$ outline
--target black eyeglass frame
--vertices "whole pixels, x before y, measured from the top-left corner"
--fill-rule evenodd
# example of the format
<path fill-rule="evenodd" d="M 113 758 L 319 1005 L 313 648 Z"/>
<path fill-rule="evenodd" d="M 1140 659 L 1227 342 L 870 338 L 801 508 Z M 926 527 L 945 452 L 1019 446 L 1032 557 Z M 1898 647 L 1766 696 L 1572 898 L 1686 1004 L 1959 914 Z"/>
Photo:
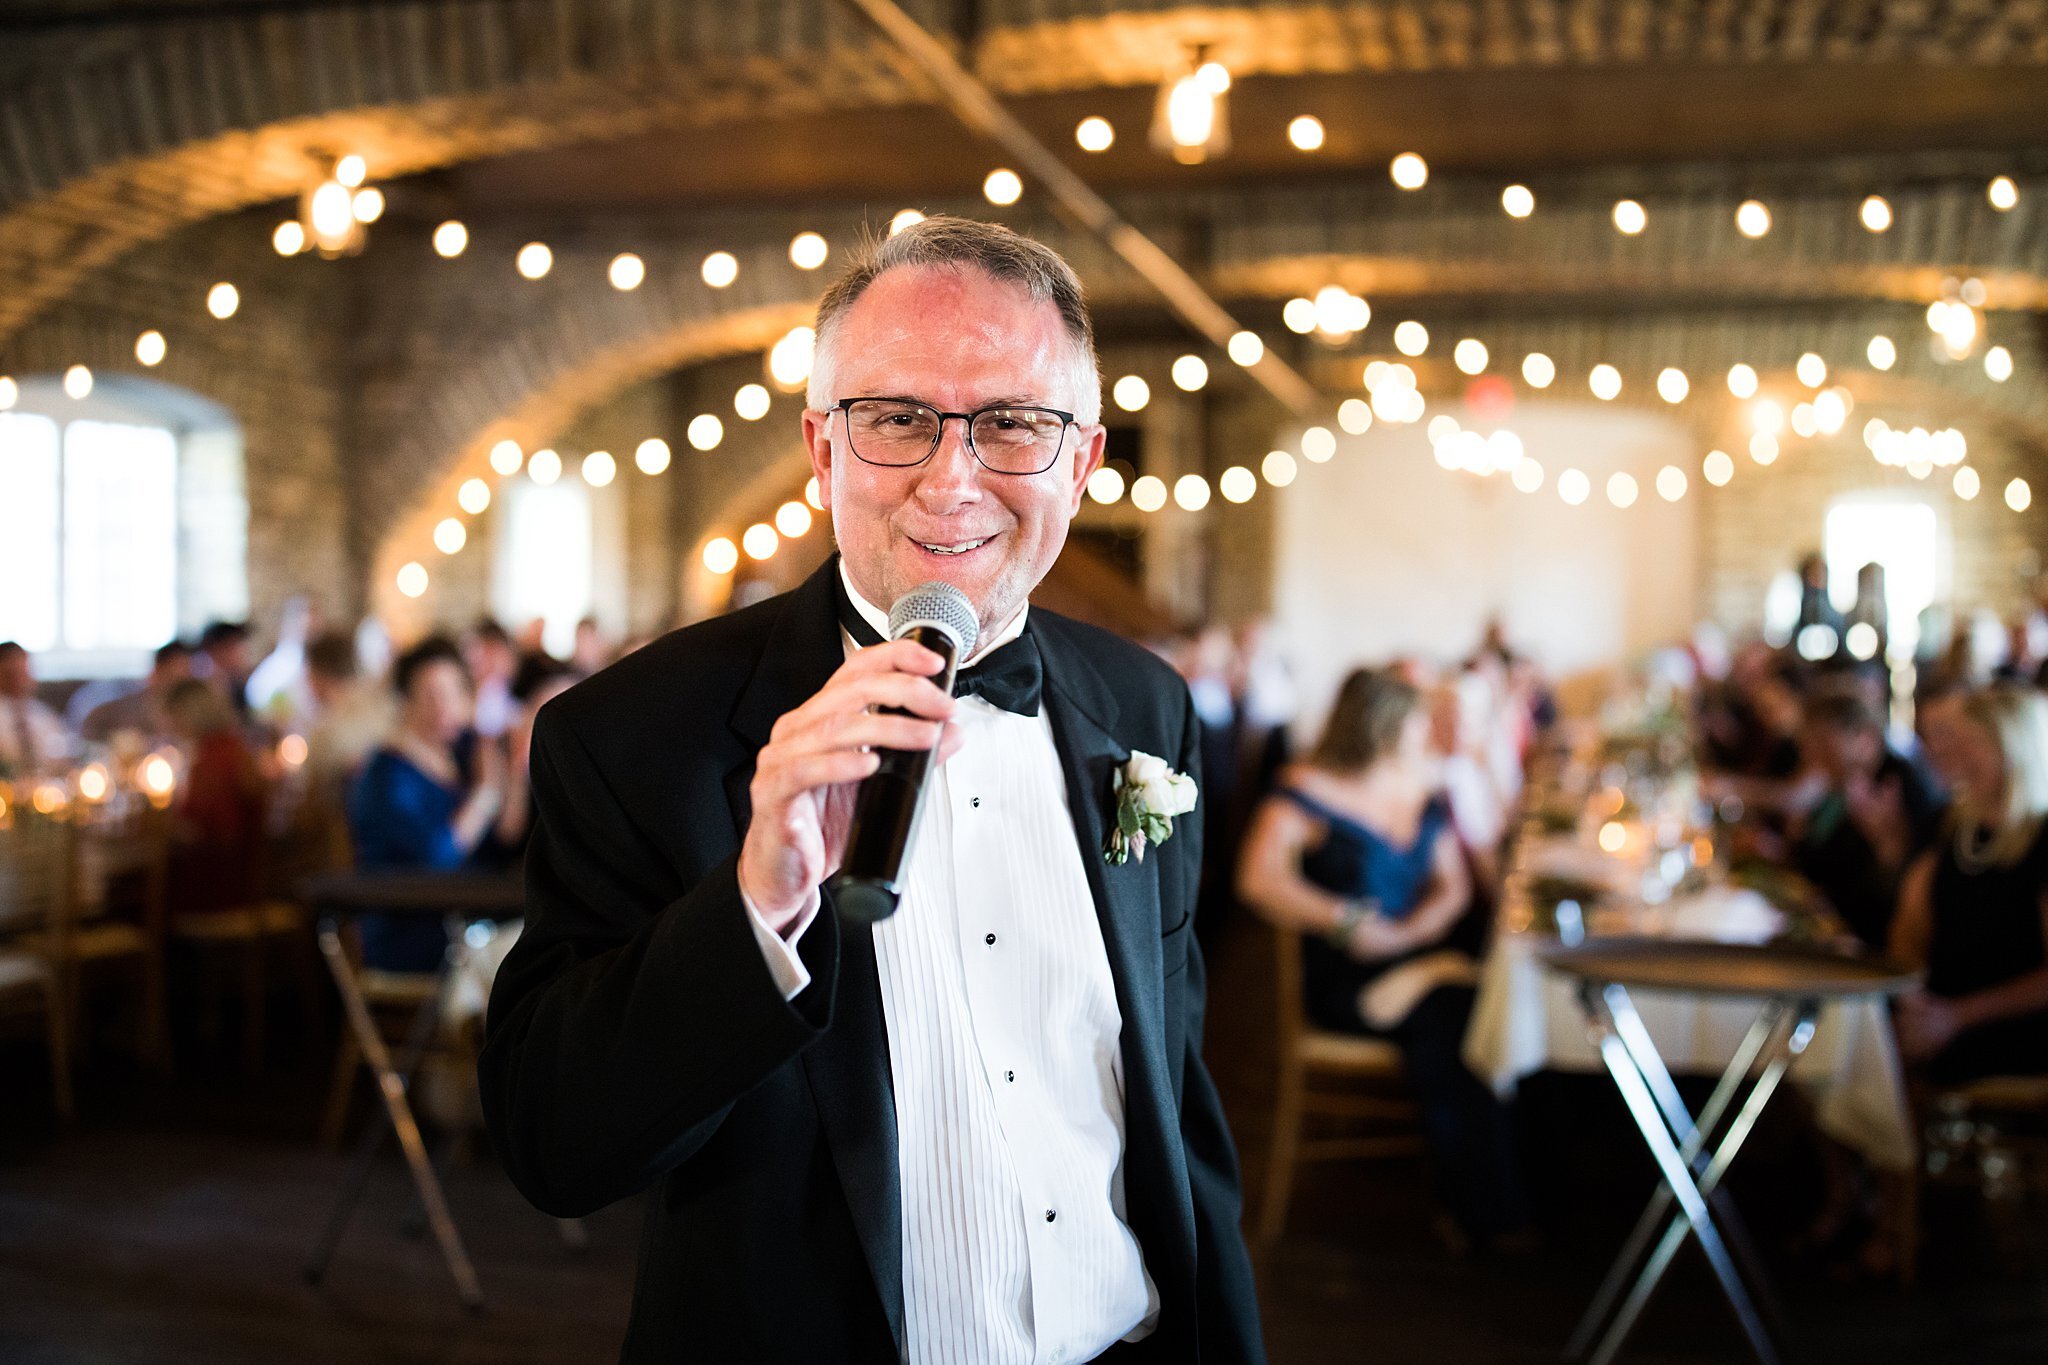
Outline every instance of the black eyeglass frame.
<path fill-rule="evenodd" d="M 915 468 L 929 461 L 943 441 L 946 422 L 956 418 L 963 421 L 966 446 L 975 461 L 990 473 L 1015 477 L 1030 477 L 1047 472 L 1055 465 L 1064 448 L 1069 429 L 1079 426 L 1075 414 L 1039 405 L 1008 403 L 991 404 L 968 413 L 943 411 L 919 399 L 890 395 L 863 395 L 839 399 L 830 410 L 843 414 L 849 450 L 864 463 L 881 468 Z M 902 464 L 891 464 L 870 459 L 860 453 L 851 432 L 851 406 L 863 402 L 883 402 L 913 405 L 935 414 L 940 419 L 930 447 L 921 459 Z M 1048 461 L 1035 471 L 1015 471 L 996 468 L 981 457 L 973 439 L 974 421 L 984 414 L 1003 411 L 1041 413 L 1059 417 L 1063 423 L 1059 438 Z"/>

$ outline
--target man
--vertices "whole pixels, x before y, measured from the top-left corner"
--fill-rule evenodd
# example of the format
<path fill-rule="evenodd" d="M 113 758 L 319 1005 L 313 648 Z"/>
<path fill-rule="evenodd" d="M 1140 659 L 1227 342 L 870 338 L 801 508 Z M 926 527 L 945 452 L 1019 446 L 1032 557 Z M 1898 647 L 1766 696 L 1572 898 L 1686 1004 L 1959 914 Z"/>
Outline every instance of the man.
<path fill-rule="evenodd" d="M 94 706 L 83 718 L 81 732 L 87 741 L 103 744 L 119 732 L 128 731 L 141 735 L 150 744 L 169 738 L 172 729 L 164 704 L 172 687 L 192 676 L 192 649 L 181 641 L 173 640 L 158 648 L 153 658 L 151 670 L 139 687 L 129 683 L 133 690 Z"/>
<path fill-rule="evenodd" d="M 665 637 L 570 691 L 541 713 L 532 762 L 538 820 L 527 862 L 529 927 L 498 978 L 481 1072 L 486 1115 L 508 1171 L 533 1202 L 556 1215 L 581 1214 L 654 1184 L 625 1359 L 777 1362 L 1259 1361 L 1263 1356 L 1239 1221 L 1235 1155 L 1200 1054 L 1203 975 L 1190 930 L 1201 855 L 1198 815 L 1141 860 L 1108 863 L 1115 773 L 1139 751 L 1196 770 L 1199 734 L 1186 688 L 1138 647 L 1026 604 L 1057 556 L 1105 441 L 1090 327 L 1073 272 L 1050 251 L 998 227 L 935 217 L 886 240 L 822 299 L 804 436 L 841 553 L 795 592 Z M 839 921 L 821 887 L 841 858 L 854 794 L 882 746 L 939 748 L 899 913 L 873 928 Z M 909 641 L 873 644 L 896 597 L 932 579 L 958 585 L 975 605 L 983 638 L 951 699 L 930 682 L 941 661 Z"/>
<path fill-rule="evenodd" d="M 248 627 L 245 623 L 216 620 L 204 627 L 198 641 L 196 663 L 204 665 L 194 673 L 203 677 L 229 700 L 241 720 L 247 722 L 251 716 L 246 686 L 252 670 Z"/>
<path fill-rule="evenodd" d="M 57 713 L 39 698 L 30 656 L 24 646 L 12 641 L 0 641 L 0 777 L 23 777 L 61 768 L 76 748 L 73 737 Z"/>

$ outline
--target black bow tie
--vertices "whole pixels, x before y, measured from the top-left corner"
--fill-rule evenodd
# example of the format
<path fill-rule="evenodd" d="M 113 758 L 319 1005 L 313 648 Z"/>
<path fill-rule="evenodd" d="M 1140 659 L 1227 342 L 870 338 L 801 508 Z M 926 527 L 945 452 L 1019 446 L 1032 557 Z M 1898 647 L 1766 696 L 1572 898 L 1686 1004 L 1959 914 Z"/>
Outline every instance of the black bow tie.
<path fill-rule="evenodd" d="M 1037 644 L 1028 625 L 1018 637 L 957 671 L 954 688 L 955 697 L 977 696 L 993 706 L 1023 716 L 1037 716 L 1043 691 L 1043 664 Z M 837 598 L 841 623 L 858 646 L 866 647 L 882 643 L 882 637 L 854 606 L 842 588 Z"/>

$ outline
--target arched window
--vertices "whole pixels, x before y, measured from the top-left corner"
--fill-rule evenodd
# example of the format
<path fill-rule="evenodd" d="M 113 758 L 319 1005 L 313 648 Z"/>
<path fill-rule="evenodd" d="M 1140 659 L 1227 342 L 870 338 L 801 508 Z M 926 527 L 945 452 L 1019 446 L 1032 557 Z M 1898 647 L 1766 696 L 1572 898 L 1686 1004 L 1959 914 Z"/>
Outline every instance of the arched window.
<path fill-rule="evenodd" d="M 45 677 L 105 677 L 140 673 L 151 650 L 211 619 L 238 619 L 247 613 L 246 514 L 240 430 L 225 410 L 192 395 L 150 381 L 118 376 L 101 379 L 85 399 L 73 399 L 51 378 L 23 379 L 15 406 L 0 415 L 0 567 L 8 587 L 0 595 L 0 639 L 14 639 L 38 655 Z"/>

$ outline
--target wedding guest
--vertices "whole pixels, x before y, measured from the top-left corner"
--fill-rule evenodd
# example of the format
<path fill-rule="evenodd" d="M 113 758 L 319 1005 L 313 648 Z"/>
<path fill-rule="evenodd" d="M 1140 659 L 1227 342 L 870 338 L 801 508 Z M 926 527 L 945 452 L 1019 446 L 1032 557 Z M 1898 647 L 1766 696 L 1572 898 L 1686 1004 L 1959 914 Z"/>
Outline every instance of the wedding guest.
<path fill-rule="evenodd" d="M 252 669 L 249 647 L 250 628 L 244 623 L 217 620 L 205 626 L 198 640 L 194 673 L 216 687 L 233 707 L 238 717 L 245 722 L 250 718 L 250 710 L 246 688 Z"/>
<path fill-rule="evenodd" d="M 569 662 L 578 674 L 586 676 L 597 671 L 610 662 L 614 656 L 597 619 L 592 615 L 580 619 L 576 625 Z"/>
<path fill-rule="evenodd" d="M 432 636 L 407 650 L 394 662 L 392 682 L 399 704 L 398 722 L 386 744 L 372 755 L 350 792 L 347 810 L 358 864 L 360 868 L 452 871 L 465 866 L 496 820 L 504 804 L 505 775 L 502 751 L 496 743 L 472 738 L 473 698 L 460 651 L 447 637 Z M 443 925 L 429 916 L 364 914 L 359 921 L 365 965 L 389 971 L 431 972 L 440 965 L 447 945 Z"/>
<path fill-rule="evenodd" d="M 1882 950 L 1887 944 L 1902 879 L 1913 860 L 1935 843 L 1943 814 L 1943 797 L 1925 771 L 1888 745 L 1883 711 L 1845 679 L 1807 698 L 1799 743 L 1809 778 L 1790 824 L 1790 857 L 1797 867 L 1827 898 L 1854 934 L 1869 948 Z"/>
<path fill-rule="evenodd" d="M 361 675 L 355 638 L 348 631 L 329 630 L 311 639 L 305 650 L 305 684 L 313 706 L 310 725 L 306 733 L 305 796 L 298 813 L 298 830 L 323 866 L 345 866 L 350 860 L 346 830 L 346 803 L 350 786 L 369 758 L 394 727 L 396 706 L 387 688 Z"/>
<path fill-rule="evenodd" d="M 534 726 L 540 709 L 584 676 L 573 666 L 543 653 L 522 659 L 510 690 L 518 706 L 517 718 L 505 734 L 506 782 L 503 807 L 475 858 L 480 864 L 514 870 L 521 865 L 535 816 L 530 787 L 530 759 Z"/>
<path fill-rule="evenodd" d="M 167 704 L 170 691 L 179 683 L 192 677 L 192 649 L 181 641 L 173 640 L 160 647 L 153 657 L 151 670 L 140 686 L 119 697 L 100 703 L 85 714 L 81 728 L 82 737 L 92 743 L 104 743 L 123 730 L 142 736 L 146 742 L 157 742 L 172 734 Z"/>
<path fill-rule="evenodd" d="M 1486 749 L 1490 718 L 1497 704 L 1486 676 L 1468 669 L 1439 684 L 1431 696 L 1431 742 L 1438 761 L 1443 793 L 1451 825 L 1471 863 L 1476 882 L 1490 894 L 1500 879 L 1499 855 L 1514 798 L 1502 789 Z"/>
<path fill-rule="evenodd" d="M 249 904 L 258 892 L 266 803 L 266 784 L 234 709 L 218 689 L 201 679 L 184 679 L 171 688 L 164 704 L 171 726 L 187 757 L 174 808 L 167 898 L 173 914 L 221 910 Z"/>
<path fill-rule="evenodd" d="M 1916 861 L 1907 877 L 1891 939 L 1893 955 L 1925 971 L 1924 989 L 1901 1000 L 1897 1018 L 1902 1053 L 1939 1084 L 1954 1084 L 1989 1075 L 2048 1073 L 2048 859 L 2048 699 L 2029 689 L 2004 684 L 1937 702 L 1924 719 L 1930 754 L 1950 782 L 1955 799 L 1949 837 Z"/>
<path fill-rule="evenodd" d="M 1329 1030 L 1388 1035 L 1398 1046 L 1418 1100 L 1435 1168 L 1439 1202 L 1450 1210 L 1462 1238 L 1481 1244 L 1526 1237 L 1527 1216 L 1507 1116 L 1491 1092 L 1466 1069 L 1460 1052 L 1474 997 L 1474 963 L 1446 945 L 1471 904 L 1472 883 L 1445 807 L 1437 797 L 1428 718 L 1418 688 L 1391 670 L 1359 669 L 1344 681 L 1320 739 L 1302 762 L 1286 767 L 1248 834 L 1238 881 L 1239 897 L 1274 922 L 1302 932 L 1305 1007 L 1313 1023 Z"/>
<path fill-rule="evenodd" d="M 0 775 L 22 777 L 63 765 L 76 749 L 76 741 L 57 713 L 36 696 L 36 683 L 31 658 L 26 648 L 14 641 L 0 641 Z"/>
<path fill-rule="evenodd" d="M 503 626 L 493 618 L 486 616 L 479 619 L 464 638 L 462 654 L 475 690 L 475 727 L 477 735 L 494 738 L 503 734 L 516 717 L 517 705 L 511 694 L 511 684 L 522 655 Z"/>

